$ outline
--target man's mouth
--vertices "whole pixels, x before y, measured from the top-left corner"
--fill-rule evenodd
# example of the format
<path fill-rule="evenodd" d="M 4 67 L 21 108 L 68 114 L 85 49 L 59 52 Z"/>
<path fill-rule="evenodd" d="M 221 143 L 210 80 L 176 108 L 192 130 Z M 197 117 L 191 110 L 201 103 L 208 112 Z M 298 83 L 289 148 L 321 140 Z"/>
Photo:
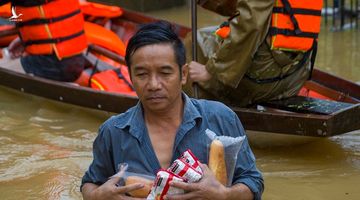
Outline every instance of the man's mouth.
<path fill-rule="evenodd" d="M 166 98 L 164 96 L 156 95 L 152 95 L 154 96 L 150 96 L 145 99 L 152 101 L 156 101 L 161 100 Z"/>

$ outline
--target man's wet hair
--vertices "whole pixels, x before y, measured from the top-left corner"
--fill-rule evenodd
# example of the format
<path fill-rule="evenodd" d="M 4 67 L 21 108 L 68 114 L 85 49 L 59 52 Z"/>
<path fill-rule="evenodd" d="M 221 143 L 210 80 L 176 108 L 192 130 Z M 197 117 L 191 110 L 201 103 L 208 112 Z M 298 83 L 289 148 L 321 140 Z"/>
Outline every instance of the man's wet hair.
<path fill-rule="evenodd" d="M 173 26 L 169 22 L 163 21 L 156 21 L 158 22 L 149 23 L 142 26 L 132 37 L 129 41 L 126 50 L 125 60 L 130 72 L 131 62 L 131 56 L 140 48 L 144 46 L 156 44 L 171 44 L 174 50 L 177 63 L 179 66 L 179 70 L 186 62 L 185 49 L 184 45 L 181 40 L 175 32 Z"/>

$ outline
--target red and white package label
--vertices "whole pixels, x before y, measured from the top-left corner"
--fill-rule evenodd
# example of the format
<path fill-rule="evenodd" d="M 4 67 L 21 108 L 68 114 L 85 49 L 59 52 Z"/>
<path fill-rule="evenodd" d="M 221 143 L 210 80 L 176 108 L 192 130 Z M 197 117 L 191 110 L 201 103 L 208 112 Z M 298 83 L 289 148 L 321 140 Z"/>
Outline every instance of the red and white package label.
<path fill-rule="evenodd" d="M 192 153 L 190 149 L 188 149 L 182 154 L 181 159 L 183 159 L 188 163 L 196 170 L 202 174 L 203 173 L 201 167 L 199 166 L 199 162 L 196 156 Z"/>
<path fill-rule="evenodd" d="M 147 200 L 163 200 L 164 196 L 168 194 L 183 194 L 184 190 L 174 187 L 172 187 L 168 184 L 172 181 L 179 182 L 184 182 L 186 181 L 182 178 L 172 173 L 165 170 L 160 170 L 157 174 L 157 176 L 155 180 L 150 193 L 147 198 Z"/>
<path fill-rule="evenodd" d="M 176 159 L 168 169 L 167 171 L 169 171 L 185 179 L 185 181 L 192 183 L 192 182 L 196 182 L 200 180 L 202 176 L 202 174 L 196 170 L 188 163 L 183 159 Z"/>

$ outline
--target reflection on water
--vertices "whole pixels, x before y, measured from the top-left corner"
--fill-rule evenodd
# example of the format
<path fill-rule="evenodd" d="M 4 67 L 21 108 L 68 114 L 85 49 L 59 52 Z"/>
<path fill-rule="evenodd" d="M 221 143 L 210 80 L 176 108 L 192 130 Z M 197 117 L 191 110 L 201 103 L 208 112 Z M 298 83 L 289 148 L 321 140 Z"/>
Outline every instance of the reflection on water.
<path fill-rule="evenodd" d="M 0 87 L 0 199 L 81 199 L 79 188 L 81 178 L 91 161 L 92 142 L 96 136 L 98 127 L 109 115 L 108 113 L 88 110 L 77 107 L 50 101 L 28 95 L 25 95 Z M 322 139 L 300 144 L 277 147 L 272 146 L 264 148 L 253 147 L 258 166 L 264 174 L 265 182 L 265 188 L 264 199 L 284 200 L 291 199 L 360 199 L 359 187 L 360 183 L 360 131 L 358 131 L 327 139 Z M 351 31 L 341 32 L 328 32 L 321 32 L 319 53 L 316 66 L 332 73 L 340 75 L 350 80 L 359 81 L 360 72 L 357 64 L 360 60 L 358 42 L 358 32 Z M 150 13 L 155 16 L 169 19 L 188 25 L 190 16 L 186 8 L 178 8 L 170 11 Z M 200 27 L 224 20 L 201 10 L 200 15 Z M 277 143 L 272 136 L 268 135 L 268 143 Z"/>
<path fill-rule="evenodd" d="M 90 111 L 63 104 L 54 103 L 46 100 L 10 91 L 1 87 L 0 90 L 0 128 L 0 199 L 82 199 L 79 190 L 80 177 L 86 169 L 92 157 L 91 153 L 92 143 L 96 135 L 99 124 L 108 117 L 108 114 Z"/>
<path fill-rule="evenodd" d="M 336 140 L 332 139 L 325 139 L 314 142 L 293 147 L 287 147 L 272 149 L 254 149 L 258 160 L 258 166 L 264 173 L 266 184 L 266 191 L 264 195 L 264 199 L 325 199 L 359 199 L 360 195 L 358 188 L 360 181 L 360 165 L 359 161 L 360 143 L 348 150 L 343 144 L 350 142 L 346 137 L 349 136 L 360 139 L 360 132 L 354 132 L 337 138 Z"/>

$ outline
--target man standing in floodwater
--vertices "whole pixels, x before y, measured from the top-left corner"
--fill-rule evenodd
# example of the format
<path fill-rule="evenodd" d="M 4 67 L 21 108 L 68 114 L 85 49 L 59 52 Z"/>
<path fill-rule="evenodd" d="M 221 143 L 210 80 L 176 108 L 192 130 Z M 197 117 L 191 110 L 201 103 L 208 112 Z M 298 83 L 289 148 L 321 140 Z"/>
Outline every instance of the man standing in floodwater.
<path fill-rule="evenodd" d="M 119 163 L 127 163 L 130 171 L 138 173 L 155 175 L 161 168 L 165 169 L 187 149 L 191 150 L 201 163 L 208 163 L 208 144 L 205 139 L 206 137 L 205 130 L 210 129 L 219 134 L 233 137 L 244 136 L 245 132 L 236 114 L 229 108 L 220 102 L 192 99 L 182 92 L 182 87 L 187 81 L 188 68 L 185 62 L 185 50 L 184 45 L 172 29 L 170 24 L 163 22 L 158 22 L 145 25 L 131 38 L 128 44 L 125 58 L 135 90 L 139 98 L 139 103 L 124 113 L 112 117 L 101 126 L 97 137 L 94 142 L 93 149 L 94 160 L 83 177 L 81 188 L 84 199 L 133 199 L 125 194 L 145 186 L 137 183 L 125 186 L 117 186 L 120 177 L 111 177 L 117 173 Z M 237 156 L 231 187 L 226 187 L 216 180 L 214 174 L 210 173 L 207 165 L 202 165 L 202 169 L 206 172 L 198 183 L 186 183 L 180 184 L 172 183 L 174 187 L 178 187 L 185 190 L 186 194 L 174 195 L 167 195 L 165 199 L 173 200 L 180 199 L 232 199 L 236 200 L 247 199 L 261 199 L 264 185 L 262 176 L 255 163 L 255 158 L 249 146 L 246 138 Z"/>

